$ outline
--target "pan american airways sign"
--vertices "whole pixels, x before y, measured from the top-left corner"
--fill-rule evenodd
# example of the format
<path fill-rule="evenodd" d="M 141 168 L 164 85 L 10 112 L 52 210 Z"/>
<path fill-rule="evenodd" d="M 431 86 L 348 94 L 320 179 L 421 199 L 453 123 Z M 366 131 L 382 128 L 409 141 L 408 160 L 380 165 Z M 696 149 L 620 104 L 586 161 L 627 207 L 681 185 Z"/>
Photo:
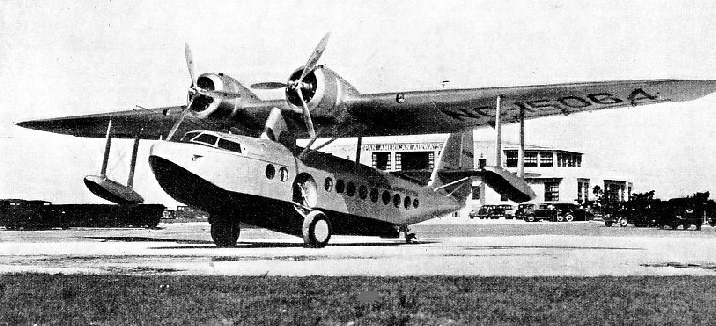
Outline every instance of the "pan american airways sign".
<path fill-rule="evenodd" d="M 365 151 L 375 152 L 410 151 L 439 151 L 443 149 L 443 142 L 429 142 L 427 143 L 402 143 L 380 144 L 369 144 L 363 145 L 362 150 Z"/>

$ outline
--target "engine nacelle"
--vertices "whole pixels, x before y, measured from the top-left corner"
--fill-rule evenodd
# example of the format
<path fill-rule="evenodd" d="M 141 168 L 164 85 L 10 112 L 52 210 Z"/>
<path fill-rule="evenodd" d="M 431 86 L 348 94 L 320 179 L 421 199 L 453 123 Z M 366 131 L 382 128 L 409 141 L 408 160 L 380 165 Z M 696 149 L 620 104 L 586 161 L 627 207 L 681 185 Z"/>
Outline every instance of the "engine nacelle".
<path fill-rule="evenodd" d="M 342 117 L 345 109 L 343 101 L 346 95 L 358 95 L 359 93 L 356 89 L 337 74 L 331 70 L 323 66 L 318 66 L 315 70 L 310 73 L 304 78 L 302 90 L 303 96 L 306 102 L 313 118 L 337 118 Z M 298 111 L 302 110 L 302 105 L 301 100 L 293 87 L 286 87 L 286 100 Z M 302 74 L 303 66 L 290 75 L 288 83 L 290 85 L 298 80 Z"/>
<path fill-rule="evenodd" d="M 191 108 L 193 116 L 203 119 L 212 119 L 219 120 L 233 117 L 238 110 L 242 109 L 244 103 L 248 100 L 258 100 L 258 97 L 242 85 L 236 80 L 229 76 L 222 73 L 204 73 L 199 76 L 196 86 L 202 89 L 207 90 L 223 91 L 233 93 L 239 93 L 242 97 L 228 99 L 216 98 L 204 95 L 196 94 L 190 91 L 188 95 L 188 103 L 194 101 Z"/>

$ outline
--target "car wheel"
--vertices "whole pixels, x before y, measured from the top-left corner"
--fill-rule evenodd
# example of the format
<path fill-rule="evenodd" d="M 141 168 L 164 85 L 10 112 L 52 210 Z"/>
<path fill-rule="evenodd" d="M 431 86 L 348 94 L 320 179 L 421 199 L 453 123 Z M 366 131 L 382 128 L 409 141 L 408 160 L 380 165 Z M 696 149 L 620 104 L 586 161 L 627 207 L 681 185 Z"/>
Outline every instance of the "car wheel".
<path fill-rule="evenodd" d="M 533 215 L 527 215 L 525 218 L 526 221 L 529 222 L 534 222 L 535 220 L 535 216 Z"/>
<path fill-rule="evenodd" d="M 561 215 L 557 215 L 556 217 L 556 221 L 559 222 L 563 222 L 565 221 L 565 217 Z"/>
<path fill-rule="evenodd" d="M 605 221 L 605 226 L 607 227 L 611 227 L 613 222 L 611 221 Z"/>
<path fill-rule="evenodd" d="M 626 227 L 628 223 L 628 220 L 625 218 L 621 218 L 619 221 L 619 226 L 622 227 Z"/>
<path fill-rule="evenodd" d="M 574 220 L 574 216 L 570 213 L 568 214 L 564 217 L 566 222 L 572 222 Z"/>

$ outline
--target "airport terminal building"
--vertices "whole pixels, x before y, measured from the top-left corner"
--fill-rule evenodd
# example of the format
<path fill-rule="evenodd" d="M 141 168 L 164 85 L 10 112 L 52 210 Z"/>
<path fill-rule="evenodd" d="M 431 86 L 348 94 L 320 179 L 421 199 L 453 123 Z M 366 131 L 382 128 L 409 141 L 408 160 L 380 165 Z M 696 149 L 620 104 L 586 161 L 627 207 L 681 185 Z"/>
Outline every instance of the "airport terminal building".
<path fill-rule="evenodd" d="M 596 186 L 609 198 L 616 201 L 627 201 L 632 192 L 633 184 L 626 176 L 603 172 L 581 152 L 568 149 L 526 145 L 524 157 L 524 176 L 537 196 L 534 202 L 546 202 L 579 203 L 597 199 L 594 191 Z M 446 136 L 436 135 L 425 136 L 365 138 L 362 142 L 360 162 L 365 165 L 387 171 L 432 169 L 443 148 L 443 144 Z M 485 204 L 516 204 L 503 197 L 482 182 L 474 181 L 472 192 L 472 199 L 463 211 L 455 213 L 453 217 L 469 219 L 469 211 Z M 475 167 L 495 165 L 495 141 L 474 141 Z M 502 143 L 501 166 L 514 173 L 517 171 L 518 148 L 516 144 Z M 353 139 L 327 146 L 324 150 L 344 158 L 355 159 L 357 142 Z"/>

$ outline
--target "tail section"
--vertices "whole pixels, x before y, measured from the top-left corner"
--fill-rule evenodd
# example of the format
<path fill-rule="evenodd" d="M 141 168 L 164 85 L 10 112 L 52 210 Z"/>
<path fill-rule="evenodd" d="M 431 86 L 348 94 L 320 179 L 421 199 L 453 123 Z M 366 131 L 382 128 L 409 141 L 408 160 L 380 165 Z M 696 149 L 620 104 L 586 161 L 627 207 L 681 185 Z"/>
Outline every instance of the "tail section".
<path fill-rule="evenodd" d="M 428 186 L 437 189 L 442 189 L 459 201 L 464 201 L 470 195 L 471 189 L 471 172 L 474 171 L 474 153 L 473 130 L 469 130 L 458 133 L 451 133 L 446 141 L 442 151 L 433 171 Z"/>
<path fill-rule="evenodd" d="M 462 132 L 450 134 L 432 173 L 429 185 L 437 191 L 441 190 L 463 203 L 471 193 L 471 183 L 474 178 L 478 178 L 497 192 L 515 202 L 527 202 L 537 197 L 525 180 L 510 172 L 498 166 L 474 169 L 474 146 L 472 134 L 472 130 Z"/>

